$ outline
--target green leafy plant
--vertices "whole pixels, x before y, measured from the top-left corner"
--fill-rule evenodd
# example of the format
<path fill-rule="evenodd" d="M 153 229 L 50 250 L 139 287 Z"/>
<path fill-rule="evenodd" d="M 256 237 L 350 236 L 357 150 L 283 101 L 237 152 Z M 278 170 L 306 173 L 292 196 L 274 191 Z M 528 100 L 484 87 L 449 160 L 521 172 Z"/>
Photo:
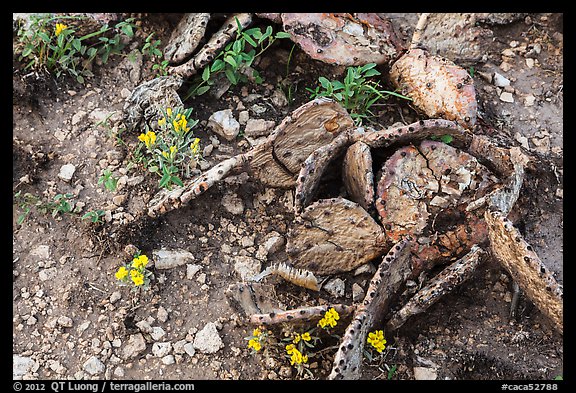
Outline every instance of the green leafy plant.
<path fill-rule="evenodd" d="M 105 169 L 107 170 L 104 170 L 98 181 L 98 184 L 104 184 L 104 187 L 109 191 L 115 191 L 117 186 L 118 178 L 114 177 L 109 169 Z"/>
<path fill-rule="evenodd" d="M 391 380 L 396 372 L 397 370 L 397 365 L 393 365 L 388 369 L 387 378 L 389 380 Z"/>
<path fill-rule="evenodd" d="M 446 134 L 445 135 L 437 136 L 435 135 L 430 137 L 431 140 L 435 140 L 436 141 L 438 140 L 446 144 L 450 144 L 453 140 L 454 139 L 452 135 Z"/>
<path fill-rule="evenodd" d="M 194 82 L 185 99 L 195 96 L 199 96 L 205 93 L 214 85 L 216 75 L 223 73 L 232 84 L 245 83 L 250 79 L 257 83 L 262 83 L 263 79 L 257 71 L 253 69 L 250 78 L 245 73 L 253 63 L 255 59 L 270 47 L 276 40 L 291 37 L 287 32 L 278 32 L 274 34 L 272 26 L 267 26 L 264 32 L 259 28 L 252 28 L 244 30 L 236 18 L 238 28 L 235 40 L 226 45 L 223 51 L 219 53 L 211 64 L 205 67 L 200 77 Z"/>
<path fill-rule="evenodd" d="M 199 122 L 190 118 L 192 112 L 192 108 L 185 109 L 181 107 L 165 109 L 162 118 L 158 120 L 158 128 L 156 132 L 148 130 L 137 138 L 141 141 L 138 150 L 134 154 L 147 168 L 151 173 L 156 173 L 160 176 L 159 187 L 171 189 L 174 184 L 182 186 L 182 177 L 190 177 L 192 170 L 201 158 L 199 139 L 195 137 L 192 128 Z"/>
<path fill-rule="evenodd" d="M 58 214 L 71 213 L 72 211 L 72 206 L 68 200 L 73 197 L 73 194 L 56 194 L 53 199 L 49 201 L 44 201 L 40 198 L 30 193 L 23 194 L 19 190 L 14 196 L 15 201 L 23 211 L 17 218 L 17 224 L 22 224 L 31 212 L 34 209 L 43 214 L 51 214 L 54 219 Z"/>
<path fill-rule="evenodd" d="M 159 39 L 152 39 L 155 33 L 151 33 L 147 37 L 143 46 L 140 51 L 141 51 L 142 55 L 150 57 L 154 61 L 162 58 L 162 51 L 160 50 L 161 40 Z M 168 60 L 163 60 L 152 65 L 152 70 L 157 72 L 156 73 L 161 76 L 165 76 L 168 75 L 167 67 L 169 63 Z"/>
<path fill-rule="evenodd" d="M 82 21 L 86 17 L 74 16 L 38 16 L 32 15 L 30 27 L 18 29 L 18 39 L 17 50 L 21 52 L 18 59 L 28 61 L 24 69 L 45 70 L 53 74 L 58 78 L 64 73 L 74 77 L 80 83 L 84 83 L 86 77 L 91 77 L 90 65 L 98 55 L 102 62 L 106 63 L 111 53 L 120 53 L 125 46 L 123 36 L 132 38 L 134 33 L 133 17 L 117 24 L 111 29 L 107 24 L 102 26 L 99 30 L 78 37 L 74 28 L 67 25 L 68 21 L 73 20 Z"/>
<path fill-rule="evenodd" d="M 103 210 L 95 210 L 97 211 L 92 211 L 88 212 L 82 216 L 82 220 L 89 220 L 93 223 L 102 223 L 101 217 L 105 216 L 105 211 Z"/>
<path fill-rule="evenodd" d="M 364 120 L 374 116 L 371 108 L 381 100 L 385 100 L 392 95 L 409 100 L 411 99 L 395 92 L 384 90 L 380 88 L 380 82 L 369 78 L 382 74 L 376 68 L 376 63 L 370 63 L 362 66 L 352 67 L 347 68 L 346 75 L 343 81 L 339 81 L 335 80 L 331 81 L 322 76 L 318 78 L 319 84 L 315 89 L 306 88 L 311 94 L 311 98 L 322 97 L 328 97 L 340 103 L 350 114 L 357 125 L 361 125 Z"/>

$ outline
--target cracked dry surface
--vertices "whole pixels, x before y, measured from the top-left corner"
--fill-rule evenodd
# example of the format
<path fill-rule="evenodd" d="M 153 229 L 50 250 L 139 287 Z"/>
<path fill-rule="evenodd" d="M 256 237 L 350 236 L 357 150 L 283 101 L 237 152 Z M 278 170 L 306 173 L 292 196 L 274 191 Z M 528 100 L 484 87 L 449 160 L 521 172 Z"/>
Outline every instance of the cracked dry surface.
<path fill-rule="evenodd" d="M 385 163 L 382 176 L 378 184 L 377 193 L 379 197 L 376 204 L 383 225 L 388 238 L 397 241 L 405 234 L 421 235 L 427 227 L 429 234 L 442 231 L 440 222 L 450 222 L 451 227 L 457 222 L 456 218 L 463 216 L 466 206 L 473 201 L 481 198 L 497 180 L 493 175 L 472 156 L 441 142 L 425 141 L 418 146 L 407 146 L 397 150 Z"/>

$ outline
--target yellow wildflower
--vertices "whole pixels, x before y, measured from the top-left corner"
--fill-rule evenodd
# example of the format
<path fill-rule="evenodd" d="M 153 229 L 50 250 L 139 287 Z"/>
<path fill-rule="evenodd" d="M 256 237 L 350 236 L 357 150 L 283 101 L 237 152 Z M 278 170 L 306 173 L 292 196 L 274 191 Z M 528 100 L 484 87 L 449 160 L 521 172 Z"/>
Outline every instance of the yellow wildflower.
<path fill-rule="evenodd" d="M 291 355 L 296 348 L 294 344 L 287 344 L 285 348 L 288 355 Z"/>
<path fill-rule="evenodd" d="M 123 280 L 128 274 L 128 270 L 125 268 L 127 267 L 121 266 L 115 274 L 115 277 L 119 280 Z"/>
<path fill-rule="evenodd" d="M 149 148 L 155 143 L 156 139 L 156 134 L 152 131 L 147 131 L 146 134 L 141 133 L 138 137 L 139 140 L 145 143 L 146 147 Z"/>
<path fill-rule="evenodd" d="M 298 349 L 294 348 L 293 348 L 290 354 L 291 354 L 291 365 L 298 364 L 307 363 L 308 359 L 308 355 L 303 355 Z"/>
<path fill-rule="evenodd" d="M 326 328 L 326 326 L 331 327 L 335 327 L 339 318 L 339 314 L 333 307 L 326 312 L 324 316 L 318 323 L 318 325 L 322 328 Z"/>
<path fill-rule="evenodd" d="M 146 266 L 148 263 L 148 257 L 145 255 L 141 255 L 138 257 L 133 259 L 133 261 L 132 266 L 135 268 L 146 267 Z"/>
<path fill-rule="evenodd" d="M 261 334 L 261 332 L 259 328 L 255 328 L 253 331 L 253 336 L 256 337 L 260 336 Z"/>
<path fill-rule="evenodd" d="M 144 275 L 136 270 L 132 269 L 130 272 L 132 280 L 133 281 L 135 286 L 139 286 L 143 284 L 144 282 Z"/>
<path fill-rule="evenodd" d="M 195 138 L 193 142 L 191 143 L 190 148 L 195 155 L 199 153 L 199 144 L 200 140 L 199 138 Z"/>
<path fill-rule="evenodd" d="M 55 35 L 58 36 L 62 33 L 63 30 L 67 29 L 68 26 L 64 25 L 66 24 L 57 23 L 55 27 Z"/>
<path fill-rule="evenodd" d="M 256 352 L 260 350 L 262 347 L 262 346 L 260 342 L 257 338 L 252 338 L 254 339 L 250 339 L 248 343 L 248 348 L 253 348 Z"/>
<path fill-rule="evenodd" d="M 162 151 L 162 156 L 163 154 L 164 158 L 168 159 L 169 157 L 169 152 L 165 151 Z"/>
<path fill-rule="evenodd" d="M 301 338 L 300 334 L 296 334 L 296 335 L 293 340 L 294 345 L 295 344 L 298 344 L 300 342 Z"/>
<path fill-rule="evenodd" d="M 175 119 L 175 120 L 172 121 L 172 122 L 175 132 L 180 132 L 181 127 L 180 122 Z"/>
<path fill-rule="evenodd" d="M 166 123 L 166 118 L 162 117 L 164 118 L 159 119 L 158 122 L 159 126 L 164 126 Z"/>
<path fill-rule="evenodd" d="M 172 117 L 172 110 L 169 106 L 167 109 L 166 107 L 166 112 L 168 116 L 168 117 Z"/>
<path fill-rule="evenodd" d="M 177 147 L 175 146 L 171 146 L 170 149 L 170 155 L 173 156 L 176 152 L 177 151 Z"/>
<path fill-rule="evenodd" d="M 305 341 L 310 341 L 311 339 L 311 337 L 309 333 L 308 332 L 301 334 L 301 339 Z"/>
<path fill-rule="evenodd" d="M 366 341 L 370 344 L 380 353 L 385 349 L 385 345 L 387 341 L 384 338 L 384 334 L 382 330 L 378 330 L 374 332 L 370 332 Z"/>

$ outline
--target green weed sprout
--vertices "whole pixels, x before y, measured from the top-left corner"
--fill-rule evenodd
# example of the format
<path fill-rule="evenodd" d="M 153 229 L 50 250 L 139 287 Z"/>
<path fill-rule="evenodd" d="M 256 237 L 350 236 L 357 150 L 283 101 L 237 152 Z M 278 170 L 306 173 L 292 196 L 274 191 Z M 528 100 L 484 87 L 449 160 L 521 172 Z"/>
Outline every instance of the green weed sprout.
<path fill-rule="evenodd" d="M 191 97 L 199 96 L 207 92 L 215 82 L 215 76 L 219 74 L 224 73 L 227 79 L 234 85 L 248 82 L 249 78 L 245 74 L 245 70 L 253 64 L 254 60 L 270 47 L 276 40 L 291 37 L 287 32 L 278 32 L 274 35 L 272 26 L 267 26 L 264 32 L 259 28 L 252 28 L 243 30 L 237 18 L 236 20 L 238 28 L 235 40 L 226 45 L 223 51 L 219 53 L 211 64 L 205 67 L 200 77 L 193 85 L 186 96 L 185 100 Z M 264 82 L 257 70 L 252 70 L 252 80 L 258 84 Z"/>
<path fill-rule="evenodd" d="M 346 75 L 343 82 L 335 80 L 331 81 L 321 75 L 318 80 L 320 85 L 314 89 L 306 88 L 311 94 L 311 98 L 322 97 L 328 97 L 340 103 L 350 114 L 354 120 L 356 125 L 361 125 L 364 120 L 374 116 L 371 108 L 381 100 L 385 100 L 391 95 L 410 100 L 411 99 L 395 92 L 384 90 L 380 88 L 380 82 L 369 78 L 382 75 L 376 68 L 376 63 L 370 63 L 360 66 L 347 68 Z"/>

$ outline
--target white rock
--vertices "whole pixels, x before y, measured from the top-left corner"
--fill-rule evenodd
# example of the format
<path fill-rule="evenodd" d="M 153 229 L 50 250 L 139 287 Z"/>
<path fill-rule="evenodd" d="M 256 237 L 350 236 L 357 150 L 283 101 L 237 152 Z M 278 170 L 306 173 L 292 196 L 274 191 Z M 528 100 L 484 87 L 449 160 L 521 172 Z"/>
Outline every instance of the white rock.
<path fill-rule="evenodd" d="M 172 350 L 172 344 L 169 342 L 157 342 L 153 344 L 152 349 L 152 354 L 157 357 L 163 357 L 169 354 Z"/>
<path fill-rule="evenodd" d="M 28 373 L 32 370 L 36 363 L 32 358 L 18 355 L 13 353 L 13 379 L 22 379 L 22 375 L 23 376 Z"/>
<path fill-rule="evenodd" d="M 154 257 L 154 264 L 157 269 L 170 269 L 175 267 L 184 265 L 190 262 L 194 261 L 195 258 L 193 254 L 185 250 L 169 250 L 161 249 L 159 250 L 154 250 L 152 253 Z"/>
<path fill-rule="evenodd" d="M 113 304 L 119 300 L 120 300 L 122 296 L 120 291 L 114 291 L 111 295 L 109 300 L 111 304 Z"/>
<path fill-rule="evenodd" d="M 355 276 L 360 275 L 365 273 L 374 274 L 376 271 L 376 269 L 372 263 L 365 263 L 354 270 L 353 275 Z"/>
<path fill-rule="evenodd" d="M 364 291 L 362 287 L 357 283 L 354 283 L 352 286 L 352 297 L 354 302 L 358 302 L 361 301 L 364 297 Z"/>
<path fill-rule="evenodd" d="M 493 84 L 498 87 L 505 87 L 510 85 L 510 80 L 505 77 L 502 75 L 496 72 L 493 76 Z"/>
<path fill-rule="evenodd" d="M 437 373 L 435 369 L 434 368 L 420 367 L 413 367 L 414 375 L 415 380 L 436 380 L 437 378 Z"/>
<path fill-rule="evenodd" d="M 245 125 L 248 122 L 249 118 L 249 112 L 246 110 L 242 110 L 244 111 L 239 112 L 239 118 L 238 120 L 241 125 Z"/>
<path fill-rule="evenodd" d="M 504 91 L 500 95 L 500 100 L 504 102 L 512 103 L 514 102 L 514 98 L 512 94 L 512 93 Z"/>
<path fill-rule="evenodd" d="M 267 255 L 272 254 L 279 251 L 284 245 L 285 244 L 285 240 L 283 236 L 282 236 L 276 232 L 271 232 L 272 235 L 264 242 L 263 246 L 267 253 Z"/>
<path fill-rule="evenodd" d="M 345 284 L 343 280 L 339 278 L 334 278 L 326 283 L 322 288 L 332 296 L 339 298 L 339 297 L 343 297 L 345 293 Z"/>
<path fill-rule="evenodd" d="M 221 339 L 217 331 L 216 325 L 212 322 L 210 322 L 205 325 L 203 329 L 198 332 L 195 336 L 193 344 L 193 348 L 203 353 L 211 354 L 216 352 L 225 346 Z"/>
<path fill-rule="evenodd" d="M 70 318 L 66 316 L 62 316 L 57 319 L 57 323 L 61 326 L 64 327 L 69 328 L 73 326 L 73 320 Z"/>
<path fill-rule="evenodd" d="M 30 251 L 30 255 L 35 257 L 38 259 L 49 259 L 50 257 L 50 249 L 48 245 L 39 245 Z"/>
<path fill-rule="evenodd" d="M 528 68 L 533 68 L 535 64 L 535 60 L 532 58 L 526 58 L 525 61 Z"/>
<path fill-rule="evenodd" d="M 189 280 L 193 279 L 194 275 L 203 268 L 201 267 L 203 266 L 196 264 L 187 264 L 186 276 Z"/>
<path fill-rule="evenodd" d="M 247 280 L 252 277 L 258 274 L 261 270 L 261 263 L 258 259 L 247 256 L 237 256 L 234 260 L 234 267 L 235 271 L 239 274 L 242 280 Z"/>
<path fill-rule="evenodd" d="M 119 377 L 120 378 L 124 377 L 125 374 L 124 369 L 119 366 L 115 368 L 113 374 L 115 377 Z"/>
<path fill-rule="evenodd" d="M 126 360 L 131 359 L 137 356 L 143 352 L 146 348 L 146 343 L 144 337 L 140 332 L 129 337 L 128 341 L 123 348 L 121 355 L 122 358 Z"/>
<path fill-rule="evenodd" d="M 73 164 L 64 164 L 60 169 L 58 176 L 61 179 L 66 182 L 70 182 L 75 172 L 76 168 Z"/>
<path fill-rule="evenodd" d="M 163 357 L 162 358 L 161 360 L 164 365 L 170 365 L 175 363 L 175 359 L 173 355 L 167 355 Z"/>
<path fill-rule="evenodd" d="M 230 108 L 213 113 L 208 120 L 208 126 L 217 134 L 227 140 L 231 141 L 235 139 L 239 132 L 240 126 L 239 122 L 235 119 Z"/>
<path fill-rule="evenodd" d="M 154 326 L 156 327 L 152 327 L 152 331 L 150 332 L 150 336 L 156 341 L 160 340 L 161 339 L 165 336 L 165 332 L 163 328 L 162 327 Z"/>
<path fill-rule="evenodd" d="M 275 126 L 275 122 L 271 120 L 259 119 L 249 119 L 246 124 L 244 131 L 245 135 L 251 137 L 256 137 L 269 135 Z"/>
<path fill-rule="evenodd" d="M 195 349 L 193 343 L 186 343 L 183 347 L 184 351 L 191 357 L 193 357 L 195 354 Z"/>
<path fill-rule="evenodd" d="M 524 104 L 526 107 L 533 106 L 535 102 L 536 98 L 533 94 L 529 94 L 524 97 Z"/>
<path fill-rule="evenodd" d="M 184 348 L 187 343 L 188 342 L 184 339 L 183 339 L 173 343 L 172 347 L 175 354 L 183 354 L 185 353 L 185 349 Z"/>
<path fill-rule="evenodd" d="M 244 204 L 241 198 L 240 198 L 234 193 L 228 193 L 222 198 L 221 202 L 223 206 L 226 210 L 232 214 L 237 215 L 244 213 Z"/>
<path fill-rule="evenodd" d="M 92 375 L 97 375 L 103 373 L 105 370 L 105 365 L 95 356 L 91 356 L 83 365 L 83 370 L 88 373 Z"/>
<path fill-rule="evenodd" d="M 39 277 L 41 281 L 46 281 L 54 279 L 57 275 L 57 270 L 55 267 L 51 267 L 53 268 L 44 269 L 39 272 Z"/>
<path fill-rule="evenodd" d="M 157 319 L 161 322 L 166 322 L 168 319 L 168 313 L 166 309 L 162 306 L 160 306 L 157 311 Z"/>
<path fill-rule="evenodd" d="M 139 328 L 142 333 L 146 333 L 149 334 L 153 331 L 152 327 L 149 322 L 145 320 L 142 320 L 138 322 L 137 321 L 136 326 Z"/>
<path fill-rule="evenodd" d="M 72 116 L 71 123 L 74 126 L 85 120 L 86 116 L 87 116 L 87 112 L 83 111 L 84 110 L 79 110 Z"/>

